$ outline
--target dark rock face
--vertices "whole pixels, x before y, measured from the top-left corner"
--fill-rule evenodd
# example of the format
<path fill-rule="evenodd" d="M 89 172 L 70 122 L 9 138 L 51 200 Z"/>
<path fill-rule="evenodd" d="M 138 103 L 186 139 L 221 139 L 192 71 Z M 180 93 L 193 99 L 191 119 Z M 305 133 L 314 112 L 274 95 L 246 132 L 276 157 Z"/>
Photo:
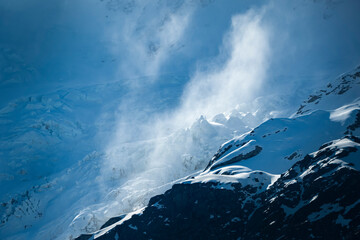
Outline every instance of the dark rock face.
<path fill-rule="evenodd" d="M 296 115 L 301 115 L 309 113 L 311 108 L 308 107 L 312 104 L 318 104 L 322 102 L 326 101 L 326 97 L 330 95 L 337 96 L 344 95 L 350 90 L 357 86 L 360 82 L 360 69 L 358 66 L 354 71 L 344 74 L 337 79 L 333 83 L 329 83 L 325 88 L 318 91 L 312 95 L 309 96 L 307 100 L 303 101 L 303 102 L 297 110 Z M 357 98 L 357 94 L 353 97 Z"/>
<path fill-rule="evenodd" d="M 356 118 L 353 124 L 352 124 L 347 127 L 347 132 L 346 130 L 345 134 L 351 134 L 352 136 L 353 131 L 354 131 L 359 128 L 360 128 L 360 111 L 358 111 L 356 115 Z"/>
<path fill-rule="evenodd" d="M 262 151 L 262 147 L 258 146 L 255 146 L 255 149 L 245 154 L 240 154 L 237 156 L 231 159 L 224 163 L 216 164 L 215 163 L 212 167 L 208 166 L 205 170 L 209 169 L 207 168 L 213 169 L 228 165 L 234 163 L 251 158 L 257 155 Z"/>
<path fill-rule="evenodd" d="M 164 194 L 153 197 L 141 215 L 134 215 L 128 220 L 107 230 L 103 235 L 94 237 L 97 239 L 313 239 L 360 239 L 360 172 L 352 167 L 359 150 L 359 139 L 349 136 L 345 139 L 355 144 L 345 147 L 340 147 L 331 143 L 323 145 L 319 151 L 314 154 L 305 156 L 302 160 L 297 162 L 274 183 L 266 188 L 262 183 L 262 178 L 255 178 L 260 185 L 252 184 L 214 182 L 186 184 L 176 184 Z M 225 184 L 225 188 L 218 187 Z"/>
<path fill-rule="evenodd" d="M 120 215 L 122 216 L 114 217 L 110 219 L 99 228 L 101 229 L 105 228 L 123 219 L 126 215 Z"/>
<path fill-rule="evenodd" d="M 360 235 L 360 195 L 359 191 L 360 175 L 359 171 L 351 168 L 351 164 L 341 161 L 335 161 L 343 158 L 352 153 L 356 152 L 359 149 L 350 147 L 338 152 L 335 152 L 340 149 L 327 149 L 320 151 L 317 156 L 307 156 L 282 175 L 269 189 L 259 197 L 263 200 L 261 205 L 254 213 L 251 217 L 247 225 L 248 231 L 242 236 L 246 239 L 254 239 L 257 235 L 263 239 L 307 239 L 311 238 L 320 239 L 357 239 Z"/>

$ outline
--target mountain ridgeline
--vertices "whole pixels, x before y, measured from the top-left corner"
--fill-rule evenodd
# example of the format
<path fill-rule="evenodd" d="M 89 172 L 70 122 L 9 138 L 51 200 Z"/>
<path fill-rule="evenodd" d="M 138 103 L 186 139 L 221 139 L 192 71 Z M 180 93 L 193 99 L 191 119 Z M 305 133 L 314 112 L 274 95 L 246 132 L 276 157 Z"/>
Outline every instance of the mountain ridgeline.
<path fill-rule="evenodd" d="M 252 130 L 223 144 L 207 165 L 204 170 L 191 175 L 177 183 L 164 193 L 151 198 L 147 206 L 136 211 L 111 219 L 99 230 L 87 235 L 82 235 L 76 239 L 246 239 L 360 239 L 360 233 L 360 97 L 360 66 L 354 70 L 341 76 L 303 102 L 295 114 L 290 118 L 269 119 Z"/>

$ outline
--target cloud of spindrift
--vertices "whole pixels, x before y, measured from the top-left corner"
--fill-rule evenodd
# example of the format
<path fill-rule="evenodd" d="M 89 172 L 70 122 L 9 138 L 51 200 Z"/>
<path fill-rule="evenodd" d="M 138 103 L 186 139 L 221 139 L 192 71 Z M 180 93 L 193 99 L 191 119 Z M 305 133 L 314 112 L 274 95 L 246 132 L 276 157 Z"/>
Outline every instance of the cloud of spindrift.
<path fill-rule="evenodd" d="M 317 36 L 310 41 L 304 41 L 296 45 L 297 31 L 291 29 L 296 25 L 307 36 L 312 36 L 313 32 L 308 32 L 306 27 L 313 19 L 317 21 L 318 27 L 326 24 L 318 20 L 315 7 L 304 23 L 284 10 L 292 9 L 293 5 L 284 7 L 277 4 L 270 4 L 260 9 L 250 10 L 243 14 L 237 14 L 232 17 L 228 32 L 223 36 L 223 40 L 218 56 L 200 64 L 183 91 L 179 105 L 175 108 L 159 113 L 147 111 L 139 100 L 148 96 L 140 96 L 143 85 L 151 83 L 146 79 L 133 79 L 129 82 L 130 90 L 128 95 L 124 97 L 119 107 L 118 124 L 114 136 L 109 142 L 103 164 L 102 173 L 105 198 L 105 206 L 95 214 L 104 220 L 114 215 L 129 212 L 145 205 L 150 197 L 171 186 L 168 183 L 195 171 L 203 169 L 220 144 L 232 137 L 231 133 L 225 132 L 222 139 L 208 127 L 205 121 L 196 121 L 202 115 L 209 119 L 219 113 L 228 113 L 235 108 L 240 111 L 256 111 L 258 106 L 265 108 L 269 106 L 273 107 L 280 101 L 277 95 L 274 99 L 266 98 L 267 94 L 274 95 L 288 91 L 296 91 L 296 85 L 286 84 L 288 79 L 282 80 L 275 87 L 268 83 L 270 73 L 267 71 L 271 64 L 272 70 L 283 70 L 286 62 L 296 62 L 292 65 L 299 72 L 307 66 L 297 61 L 296 57 L 306 55 L 305 50 L 311 49 L 312 41 L 316 40 Z M 113 53 L 125 56 L 128 61 L 123 61 L 119 66 L 119 71 L 129 76 L 158 75 L 168 60 L 171 61 L 171 53 L 187 32 L 187 27 L 191 24 L 193 8 L 187 7 L 182 10 L 166 12 L 167 18 L 161 18 L 163 11 L 153 19 L 149 18 L 149 26 L 140 29 L 136 23 L 141 14 L 135 12 L 124 24 L 119 31 L 111 30 L 106 37 L 113 39 Z M 292 24 L 280 24 L 280 28 L 274 28 L 275 25 L 282 22 L 281 18 L 290 19 Z M 166 19 L 161 31 L 156 31 L 157 23 L 162 19 Z M 300 6 L 300 12 L 304 13 L 308 8 Z M 290 28 L 292 36 L 285 36 Z M 286 68 L 284 73 L 290 73 Z M 264 91 L 264 86 L 269 87 Z"/>
<path fill-rule="evenodd" d="M 269 34 L 262 20 L 262 12 L 250 11 L 243 15 L 233 16 L 231 22 L 231 28 L 224 38 L 222 52 L 227 58 L 222 65 L 212 64 L 209 71 L 204 72 L 200 71 L 196 72 L 184 92 L 182 99 L 182 105 L 177 114 L 190 117 L 188 124 L 200 115 L 205 115 L 210 118 L 216 114 L 232 110 L 236 105 L 248 102 L 252 100 L 256 93 L 261 87 L 264 80 L 268 64 L 268 60 L 270 52 L 269 45 Z"/>
<path fill-rule="evenodd" d="M 234 108 L 240 103 L 245 103 L 252 100 L 264 80 L 267 68 L 267 60 L 270 54 L 269 43 L 269 35 L 262 19 L 265 9 L 257 11 L 252 10 L 243 14 L 232 16 L 231 25 L 224 37 L 219 56 L 206 64 L 206 70 L 197 70 L 187 85 L 184 89 L 179 107 L 170 111 L 150 117 L 148 122 L 131 126 L 125 121 L 120 120 L 116 135 L 109 145 L 106 151 L 106 158 L 103 169 L 104 181 L 116 181 L 120 186 L 107 195 L 107 199 L 117 199 L 107 206 L 109 212 L 127 212 L 144 205 L 153 194 L 161 192 L 165 183 L 165 189 L 170 186 L 166 184 L 194 171 L 202 169 L 221 143 L 231 137 L 231 132 L 226 132 L 219 137 L 216 133 L 209 132 L 197 123 L 193 124 L 201 115 L 205 116 L 209 119 L 217 113 L 228 112 Z M 124 139 L 132 139 L 127 134 L 134 134 L 143 136 L 144 141 L 124 141 Z M 173 36 L 164 36 L 171 39 Z"/>
<path fill-rule="evenodd" d="M 217 114 L 236 108 L 240 111 L 256 111 L 258 107 L 278 109 L 298 102 L 298 94 L 307 86 L 313 87 L 322 77 L 338 73 L 359 64 L 359 43 L 360 35 L 358 29 L 359 15 L 359 0 L 350 0 L 345 4 L 341 1 L 272 1 L 264 8 L 234 15 L 231 20 L 228 31 L 224 36 L 219 55 L 201 63 L 183 90 L 178 107 L 156 112 L 157 105 L 143 103 L 152 101 L 144 89 L 158 81 L 160 75 L 167 71 L 168 63 L 174 68 L 181 54 L 189 54 L 178 62 L 183 65 L 208 55 L 201 50 L 192 55 L 189 50 L 200 46 L 191 44 L 192 36 L 187 30 L 201 21 L 201 28 L 206 26 L 207 17 L 214 17 L 212 10 L 208 10 L 202 20 L 197 22 L 193 19 L 198 7 L 196 2 L 206 6 L 206 1 L 158 1 L 114 0 L 94 1 L 80 0 L 75 2 L 63 1 L 30 1 L 24 4 L 17 1 L 0 0 L 1 28 L 0 44 L 2 49 L 12 48 L 22 54 L 28 65 L 19 63 L 25 73 L 34 66 L 43 78 L 17 79 L 11 91 L 4 88 L 2 92 L 6 99 L 50 89 L 58 84 L 69 87 L 97 82 L 125 81 L 127 94 L 121 97 L 114 136 L 108 144 L 101 171 L 105 197 L 104 206 L 85 209 L 81 214 L 85 216 L 90 211 L 97 209 L 92 214 L 103 221 L 108 217 L 127 212 L 144 205 L 150 197 L 170 186 L 163 184 L 203 168 L 219 145 L 231 137 L 232 133 L 221 128 L 221 137 L 208 126 L 205 121 L 196 121 L 202 114 L 208 119 Z M 233 1 L 219 9 L 233 13 L 221 17 L 233 15 L 236 11 L 257 7 L 245 1 Z M 209 38 L 205 33 L 197 42 L 214 41 L 214 34 Z M 295 96 L 290 104 L 286 105 L 289 98 L 278 98 L 284 93 Z M 74 224 L 76 230 L 85 228 Z M 36 88 L 27 83 L 39 84 Z M 211 30 L 215 22 L 210 22 Z"/>

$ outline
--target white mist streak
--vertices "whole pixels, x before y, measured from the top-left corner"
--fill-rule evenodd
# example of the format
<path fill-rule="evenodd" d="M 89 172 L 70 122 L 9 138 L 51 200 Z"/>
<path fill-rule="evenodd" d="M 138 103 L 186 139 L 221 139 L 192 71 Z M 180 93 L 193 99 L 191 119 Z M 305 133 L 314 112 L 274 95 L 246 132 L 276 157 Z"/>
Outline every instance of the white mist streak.
<path fill-rule="evenodd" d="M 232 132 L 224 127 L 214 126 L 203 119 L 199 120 L 189 128 L 192 123 L 201 115 L 212 116 L 217 113 L 231 110 L 239 104 L 249 101 L 256 96 L 256 91 L 260 88 L 266 72 L 268 54 L 269 56 L 268 34 L 262 22 L 262 13 L 250 11 L 246 14 L 233 17 L 230 32 L 224 37 L 223 46 L 223 53 L 228 57 L 224 63 L 219 66 L 214 65 L 211 71 L 205 72 L 198 71 L 185 89 L 182 99 L 182 105 L 174 112 L 159 116 L 157 120 L 146 126 L 135 126 L 136 129 L 146 129 L 147 138 L 151 137 L 153 140 L 131 143 L 123 143 L 122 139 L 126 136 L 125 132 L 134 132 L 120 127 L 118 136 L 109 146 L 107 153 L 107 160 L 104 164 L 104 175 L 107 180 L 110 176 L 123 185 L 111 194 L 116 200 L 111 208 L 119 213 L 131 210 L 146 203 L 151 194 L 149 189 L 155 188 L 195 171 L 202 169 L 220 144 L 232 136 Z M 184 129 L 175 131 L 168 129 Z M 137 136 L 145 133 L 137 132 Z"/>
<path fill-rule="evenodd" d="M 221 66 L 215 66 L 208 72 L 197 72 L 192 80 L 187 87 L 183 96 L 183 104 L 178 115 L 187 116 L 191 122 L 200 115 L 204 115 L 211 117 L 216 114 L 232 110 L 238 105 L 249 102 L 256 96 L 256 91 L 260 88 L 265 76 L 268 64 L 267 62 L 269 54 L 269 37 L 262 21 L 262 14 L 250 11 L 244 15 L 239 15 L 232 18 L 231 30 L 224 39 L 224 51 L 229 56 L 225 63 Z"/>
<path fill-rule="evenodd" d="M 204 168 L 219 146 L 234 135 L 233 131 L 224 125 L 210 123 L 204 118 L 198 119 L 200 115 L 212 116 L 217 113 L 228 111 L 234 108 L 239 104 L 251 101 L 256 95 L 256 91 L 262 84 L 266 71 L 269 52 L 268 40 L 268 34 L 261 17 L 263 12 L 250 11 L 245 14 L 232 17 L 231 29 L 224 38 L 221 56 L 208 66 L 209 72 L 198 71 L 185 89 L 180 107 L 139 126 L 139 122 L 125 123 L 121 117 L 116 136 L 108 145 L 101 170 L 103 189 L 107 194 L 102 204 L 88 209 L 81 214 L 86 218 L 79 217 L 73 221 L 71 228 L 80 229 L 89 224 L 80 219 L 97 219 L 100 223 L 113 216 L 129 212 L 144 206 L 153 195 L 158 194 L 171 187 L 171 182 Z M 145 139 L 153 139 L 145 141 L 123 141 L 127 139 L 136 138 L 140 135 Z M 222 64 L 217 65 L 221 59 L 225 59 Z M 173 20 L 172 24 L 181 20 Z M 172 31 L 177 31 L 175 27 Z"/>
<path fill-rule="evenodd" d="M 152 125 L 153 129 L 153 135 L 159 139 L 155 141 L 154 148 L 149 154 L 146 169 L 152 175 L 142 175 L 154 180 L 156 184 L 162 184 L 184 176 L 194 171 L 203 169 L 217 149 L 222 143 L 232 137 L 232 130 L 212 125 L 202 118 L 196 121 L 201 115 L 212 117 L 216 114 L 230 111 L 240 104 L 249 102 L 256 97 L 256 91 L 260 88 L 265 76 L 267 68 L 267 60 L 270 54 L 268 33 L 262 22 L 262 12 L 250 11 L 243 15 L 237 15 L 232 18 L 231 29 L 226 35 L 223 42 L 224 53 L 229 57 L 221 66 L 211 65 L 212 69 L 207 72 L 198 71 L 187 86 L 182 97 L 182 103 L 181 107 L 168 116 Z M 180 129 L 185 128 L 169 136 L 169 129 Z"/>

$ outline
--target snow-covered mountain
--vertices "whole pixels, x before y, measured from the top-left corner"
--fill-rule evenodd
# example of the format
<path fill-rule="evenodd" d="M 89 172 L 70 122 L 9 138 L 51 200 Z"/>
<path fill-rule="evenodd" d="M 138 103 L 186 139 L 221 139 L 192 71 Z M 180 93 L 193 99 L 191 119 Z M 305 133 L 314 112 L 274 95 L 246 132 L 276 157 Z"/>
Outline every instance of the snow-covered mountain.
<path fill-rule="evenodd" d="M 238 239 L 239 237 L 247 239 L 259 238 L 276 239 L 280 237 L 295 239 L 321 238 L 336 239 L 343 237 L 354 239 L 360 233 L 355 229 L 359 226 L 358 214 L 359 194 L 355 189 L 359 180 L 359 172 L 354 167 L 354 163 L 358 161 L 359 155 L 357 151 L 360 145 L 352 139 L 345 138 L 328 143 L 327 146 L 299 161 L 292 168 L 280 175 L 272 175 L 262 171 L 247 172 L 248 169 L 241 169 L 237 167 L 229 167 L 224 171 L 215 174 L 200 181 L 188 180 L 174 186 L 164 194 L 152 198 L 146 208 L 127 216 L 120 217 L 121 220 L 106 227 L 94 235 L 94 239 L 124 239 L 128 238 L 143 239 L 216 239 L 220 237 L 224 239 Z M 90 239 L 85 236 L 78 239 Z M 324 232 L 324 229 L 332 229 Z"/>
<path fill-rule="evenodd" d="M 329 84 L 335 89 L 340 89 L 344 83 L 338 80 L 344 77 L 354 80 L 346 83 L 349 90 L 338 96 L 345 99 L 327 103 L 327 97 L 334 97 L 338 94 L 324 94 L 322 105 L 317 104 L 304 114 L 297 113 L 291 118 L 270 119 L 254 128 L 266 116 L 256 116 L 250 113 L 242 113 L 235 110 L 228 114 L 219 114 L 209 120 L 201 116 L 190 128 L 179 130 L 166 137 L 119 144 L 104 152 L 99 147 L 100 134 L 109 134 L 114 124 L 115 117 L 102 114 L 111 111 L 118 105 L 117 94 L 124 90 L 124 86 L 117 83 L 93 86 L 79 89 L 68 89 L 45 95 L 19 99 L 1 110 L 2 128 L 7 134 L 3 137 L 2 152 L 11 162 L 1 161 L 4 171 L 2 175 L 1 234 L 7 239 L 22 239 L 27 238 L 46 239 L 51 238 L 72 239 L 83 233 L 90 233 L 96 231 L 109 219 L 117 215 L 130 218 L 129 212 L 143 208 L 154 195 L 163 193 L 177 183 L 195 185 L 209 184 L 217 189 L 232 189 L 231 184 L 239 182 L 243 185 L 258 188 L 256 195 L 262 192 L 292 166 L 312 152 L 316 152 L 324 143 L 343 139 L 345 135 L 358 136 L 358 124 L 360 103 L 358 97 L 359 67 Z M 167 159 L 166 164 L 151 164 L 151 158 Z M 48 161 L 49 154 L 63 160 L 58 165 L 56 161 Z M 80 159 L 74 164 L 66 163 L 66 159 Z M 110 220 L 110 224 L 118 221 L 121 217 Z M 121 161 L 114 161 L 115 157 L 120 157 Z M 322 106 L 321 110 L 315 110 L 317 106 Z M 92 118 L 93 114 L 98 114 L 98 118 Z M 221 144 L 221 148 L 212 156 Z M 77 111 L 82 108 L 85 112 Z M 65 213 L 62 209 L 68 209 Z"/>
<path fill-rule="evenodd" d="M 47 239 L 52 238 L 71 239 L 83 233 L 95 231 L 110 218 L 144 206 L 152 196 L 162 193 L 171 187 L 174 181 L 202 169 L 208 164 L 208 160 L 222 143 L 254 127 L 263 117 L 234 110 L 228 114 L 219 114 L 209 121 L 202 116 L 188 128 L 178 130 L 167 136 L 160 139 L 146 139 L 133 142 L 123 142 L 106 149 L 103 139 L 108 139 L 115 127 L 118 107 L 124 94 L 129 91 L 126 85 L 116 82 L 109 84 L 100 84 L 77 88 L 64 89 L 51 93 L 20 98 L 8 104 L 0 111 L 1 142 L 0 195 L 1 199 L 0 211 L 1 217 L 0 234 L 6 239 Z M 167 107 L 176 96 L 178 80 L 173 76 L 163 76 L 169 86 L 169 80 L 173 81 L 173 87 L 163 92 L 157 92 L 148 86 L 141 91 L 146 91 L 155 109 L 151 107 L 150 103 L 144 102 L 143 106 L 147 113 L 161 110 L 157 106 Z M 168 159 L 166 164 L 153 165 L 149 164 L 153 158 Z"/>
<path fill-rule="evenodd" d="M 82 159 L 88 159 L 95 155 L 99 145 L 97 135 L 102 128 L 106 134 L 107 129 L 101 126 L 102 121 L 107 120 L 110 127 L 112 123 L 112 116 L 101 115 L 104 109 L 113 109 L 117 104 L 116 94 L 122 91 L 123 87 L 119 84 L 112 84 L 111 88 L 101 85 L 77 89 L 64 89 L 53 93 L 17 99 L 1 109 L 0 117 L 1 121 L 0 127 L 2 134 L 0 139 L 1 165 L 0 191 L 1 201 L 1 235 L 4 239 L 16 233 L 30 230 L 38 224 L 43 224 L 49 220 L 47 212 L 56 218 L 57 214 L 61 214 L 54 206 L 53 210 L 59 212 L 52 212 L 51 202 L 60 206 L 67 206 L 73 199 L 66 200 L 66 196 L 71 185 L 75 183 L 72 171 L 76 165 L 80 164 Z M 77 175 L 85 174 L 82 168 L 78 168 Z M 113 98 L 112 102 L 106 101 Z"/>
<path fill-rule="evenodd" d="M 250 175 L 249 181 L 241 180 L 249 189 L 253 187 L 262 188 L 250 194 L 260 194 L 284 172 L 311 152 L 316 152 L 323 143 L 346 137 L 356 143 L 352 136 L 357 135 L 358 83 L 358 69 L 345 75 L 321 91 L 312 95 L 291 118 L 268 118 L 287 117 L 296 110 L 292 108 L 311 88 L 359 61 L 360 35 L 358 28 L 360 2 L 355 0 L 343 1 L 298 1 L 274 0 L 266 1 L 230 0 L 226 2 L 214 0 L 100 0 L 54 1 L 38 0 L 16 1 L 0 0 L 0 239 L 10 240 L 35 239 L 63 239 L 72 240 L 83 234 L 91 235 L 101 228 L 132 217 L 130 213 L 142 210 L 156 194 L 163 194 L 177 184 L 191 188 L 209 181 L 219 183 L 219 188 L 231 188 L 227 182 Z"/>
<path fill-rule="evenodd" d="M 223 144 L 204 169 L 178 181 L 165 193 L 151 198 L 147 206 L 134 212 L 111 219 L 99 230 L 92 234 L 82 236 L 77 239 L 125 239 L 129 238 L 140 239 L 216 239 L 220 238 L 233 239 L 307 239 L 311 238 L 342 239 L 356 239 L 360 234 L 359 194 L 357 190 L 360 179 L 360 157 L 359 153 L 360 143 L 360 128 L 359 73 L 359 67 L 327 85 L 330 91 L 321 90 L 322 95 L 311 95 L 308 99 L 318 96 L 317 101 L 306 101 L 309 105 L 302 104 L 299 111 L 291 118 L 270 119 L 250 131 Z"/>
<path fill-rule="evenodd" d="M 341 142 L 340 147 L 350 140 L 355 147 L 358 134 L 360 104 L 358 97 L 359 68 L 329 83 L 336 90 L 344 86 L 343 77 L 353 80 L 346 82 L 348 90 L 339 96 L 335 90 L 321 98 L 323 102 L 307 108 L 312 109 L 303 114 L 297 113 L 291 118 L 270 119 L 256 127 L 265 116 L 260 116 L 235 110 L 227 114 L 219 114 L 209 120 L 201 116 L 190 128 L 182 129 L 160 139 L 150 139 L 121 143 L 105 151 L 99 147 L 103 135 L 109 134 L 114 126 L 115 116 L 110 116 L 102 113 L 114 111 L 118 103 L 118 94 L 126 88 L 118 83 L 98 85 L 77 89 L 68 89 L 45 95 L 23 98 L 9 104 L 1 110 L 1 126 L 6 135 L 2 136 L 2 155 L 11 161 L 1 161 L 4 170 L 1 180 L 2 187 L 1 202 L 1 235 L 8 239 L 73 239 L 82 234 L 96 232 L 103 224 L 117 223 L 105 229 L 113 234 L 112 227 L 119 225 L 119 220 L 132 219 L 127 213 L 143 209 L 154 195 L 163 193 L 174 186 L 205 186 L 207 192 L 214 188 L 218 191 L 235 189 L 232 184 L 240 184 L 250 189 L 251 194 L 266 194 L 268 186 L 273 185 L 282 174 L 311 153 L 317 151 L 328 142 Z M 170 99 L 173 92 L 169 91 L 164 95 L 156 99 Z M 48 156 L 60 158 L 64 162 L 48 161 Z M 338 97 L 344 100 L 328 102 L 327 98 Z M 78 159 L 76 163 L 66 162 L 67 159 Z M 159 160 L 158 164 L 152 162 L 154 158 Z M 103 234 L 103 229 L 96 236 Z M 220 145 L 218 152 L 213 156 Z"/>
<path fill-rule="evenodd" d="M 355 239 L 359 237 L 359 200 L 360 196 L 357 187 L 360 180 L 359 167 L 359 151 L 360 146 L 358 138 L 349 136 L 329 142 L 319 150 L 312 153 L 294 164 L 291 168 L 280 175 L 274 175 L 261 171 L 254 171 L 238 166 L 224 167 L 206 177 L 202 176 L 196 177 L 175 185 L 164 194 L 152 198 L 146 208 L 132 214 L 118 218 L 116 222 L 104 228 L 93 235 L 83 236 L 77 239 L 224 239 L 345 239 Z"/>

